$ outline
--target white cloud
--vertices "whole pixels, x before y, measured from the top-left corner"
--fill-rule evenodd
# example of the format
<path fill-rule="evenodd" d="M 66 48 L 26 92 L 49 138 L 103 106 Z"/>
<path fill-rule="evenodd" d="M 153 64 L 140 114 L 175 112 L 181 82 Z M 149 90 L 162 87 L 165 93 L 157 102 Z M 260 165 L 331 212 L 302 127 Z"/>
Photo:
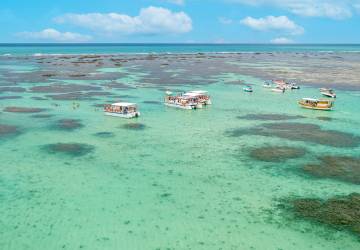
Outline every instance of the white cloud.
<path fill-rule="evenodd" d="M 270 41 L 273 44 L 290 44 L 295 42 L 291 39 L 283 37 L 278 37 L 280 38 L 275 38 Z"/>
<path fill-rule="evenodd" d="M 247 26 L 253 29 L 258 30 L 266 31 L 267 30 L 273 30 L 284 31 L 288 32 L 293 35 L 299 35 L 304 33 L 304 28 L 296 24 L 292 21 L 286 16 L 268 16 L 263 18 L 259 18 L 247 17 L 242 20 L 241 21 L 242 24 Z"/>
<path fill-rule="evenodd" d="M 79 34 L 80 33 L 65 32 L 61 32 L 55 29 L 50 28 L 37 32 L 21 32 L 17 34 L 18 36 L 29 39 L 44 40 L 48 41 L 65 42 L 85 42 L 91 40 L 92 38 L 91 36 Z"/>
<path fill-rule="evenodd" d="M 77 14 L 71 14 L 71 13 L 55 18 L 55 21 L 60 24 L 65 23 L 69 23 L 79 27 L 88 28 L 97 31 L 109 33 L 136 34 L 176 34 L 188 32 L 192 30 L 192 20 L 185 12 L 173 12 L 165 8 L 149 6 L 151 7 L 141 9 L 139 15 L 133 17 L 128 15 L 116 13 L 99 13 Z"/>
<path fill-rule="evenodd" d="M 285 9 L 297 15 L 311 17 L 326 17 L 336 19 L 343 19 L 351 17 L 353 13 L 353 10 L 358 2 L 358 0 L 230 0 L 233 2 L 237 2 L 250 5 L 257 6 L 263 5 L 270 6 L 275 6 L 282 9 Z"/>
<path fill-rule="evenodd" d="M 233 23 L 233 20 L 225 17 L 220 17 L 219 16 L 218 21 L 222 24 L 228 25 Z"/>

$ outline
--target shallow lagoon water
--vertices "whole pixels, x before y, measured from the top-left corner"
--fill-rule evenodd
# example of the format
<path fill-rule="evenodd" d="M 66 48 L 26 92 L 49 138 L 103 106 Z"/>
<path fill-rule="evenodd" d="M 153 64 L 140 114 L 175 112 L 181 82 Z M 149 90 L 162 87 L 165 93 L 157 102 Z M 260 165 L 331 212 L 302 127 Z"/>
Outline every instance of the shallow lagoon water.
<path fill-rule="evenodd" d="M 297 105 L 297 100 L 303 96 L 319 97 L 317 88 L 307 87 L 282 94 L 274 93 L 261 87 L 263 81 L 253 76 L 233 74 L 213 75 L 214 83 L 207 85 L 160 86 L 166 89 L 207 89 L 213 98 L 213 105 L 201 110 L 191 111 L 178 110 L 159 105 L 148 104 L 143 101 L 162 101 L 164 91 L 151 88 L 115 89 L 107 90 L 119 97 L 96 96 L 96 100 L 69 101 L 47 100 L 35 100 L 30 97 L 44 95 L 30 92 L 20 93 L 22 99 L 0 100 L 0 110 L 10 107 L 32 107 L 46 109 L 42 114 L 54 115 L 44 119 L 33 118 L 33 114 L 0 112 L 0 124 L 17 126 L 20 133 L 15 136 L 0 137 L 1 158 L 0 177 L 0 249 L 7 249 L 358 249 L 359 237 L 353 234 L 309 221 L 294 218 L 278 206 L 281 200 L 295 197 L 328 198 L 360 191 L 359 185 L 325 178 L 315 178 L 302 173 L 302 167 L 317 160 L 321 155 L 359 156 L 360 147 L 342 148 L 270 136 L 250 135 L 239 137 L 228 136 L 228 130 L 255 127 L 272 121 L 238 119 L 250 114 L 269 114 L 294 115 L 301 117 L 296 122 L 315 124 L 326 130 L 336 130 L 360 136 L 358 129 L 360 122 L 357 105 L 359 98 L 356 92 L 338 91 L 335 110 L 331 112 L 319 112 L 301 109 Z M 249 154 L 253 148 L 272 146 L 305 148 L 307 152 L 304 156 L 279 163 L 261 162 L 251 158 Z M 108 100 L 138 102 L 142 116 L 134 120 L 124 120 L 106 116 L 93 104 L 109 102 Z M 82 155 L 53 153 L 43 148 L 58 143 L 74 143 L 91 146 L 91 150 Z M 63 119 L 73 119 L 83 125 L 73 130 L 54 129 L 54 124 Z M 244 93 L 241 85 L 230 85 L 225 83 L 240 80 L 253 84 L 254 93 Z M 138 74 L 129 72 L 127 85 L 139 87 L 143 71 Z M 95 84 L 92 80 L 77 80 L 77 84 Z M 28 87 L 44 84 L 33 82 L 18 85 Z M 330 117 L 331 121 L 320 121 L 317 117 Z M 94 135 L 105 132 L 112 134 L 104 137 Z M 113 73 L 113 69 L 105 68 L 100 71 Z M 75 83 L 71 79 L 63 83 Z"/>

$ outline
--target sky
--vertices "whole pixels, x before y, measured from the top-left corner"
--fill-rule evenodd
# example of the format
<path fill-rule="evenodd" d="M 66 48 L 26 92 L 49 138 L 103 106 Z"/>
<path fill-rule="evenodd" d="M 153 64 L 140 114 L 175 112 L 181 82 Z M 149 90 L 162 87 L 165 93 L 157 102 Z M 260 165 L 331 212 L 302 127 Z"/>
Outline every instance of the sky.
<path fill-rule="evenodd" d="M 25 43 L 50 42 L 73 43 L 81 42 L 104 43 L 110 42 L 115 43 L 273 43 L 278 44 L 301 43 L 360 43 L 360 0 L 52 0 L 0 0 L 0 43 Z"/>

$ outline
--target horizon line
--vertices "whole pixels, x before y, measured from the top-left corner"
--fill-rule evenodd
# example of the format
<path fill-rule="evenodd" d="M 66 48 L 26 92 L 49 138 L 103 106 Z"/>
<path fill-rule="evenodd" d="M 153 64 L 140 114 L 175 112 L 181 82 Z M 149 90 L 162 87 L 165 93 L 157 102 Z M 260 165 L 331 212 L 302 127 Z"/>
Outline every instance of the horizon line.
<path fill-rule="evenodd" d="M 290 46 L 309 45 L 313 45 L 317 46 L 322 45 L 335 45 L 339 46 L 343 45 L 347 46 L 351 45 L 355 46 L 360 45 L 360 43 L 282 43 L 284 44 L 278 43 L 225 43 L 200 43 L 202 42 L 196 43 L 185 43 L 187 42 L 181 43 L 152 42 L 146 43 L 139 42 L 129 43 L 106 42 L 92 42 L 88 43 L 80 42 L 79 43 L 75 42 L 72 43 L 64 42 L 13 42 L 15 43 L 9 42 L 3 42 L 5 43 L 0 42 L 0 46 L 18 45 L 22 45 L 26 46 L 31 45 L 72 45 L 70 46 L 77 45 L 214 45 L 218 46 L 225 45 L 260 45 L 283 46 Z"/>

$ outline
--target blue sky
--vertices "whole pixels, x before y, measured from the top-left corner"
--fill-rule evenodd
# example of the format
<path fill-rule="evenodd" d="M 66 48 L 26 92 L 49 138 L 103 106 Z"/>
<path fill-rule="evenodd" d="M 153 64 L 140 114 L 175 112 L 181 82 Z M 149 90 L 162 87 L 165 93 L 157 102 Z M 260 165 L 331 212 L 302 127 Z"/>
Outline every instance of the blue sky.
<path fill-rule="evenodd" d="M 126 0 L 59 0 L 55 1 L 43 0 L 1 0 L 0 9 L 0 42 L 168 42 L 193 43 L 360 43 L 360 0 Z"/>

